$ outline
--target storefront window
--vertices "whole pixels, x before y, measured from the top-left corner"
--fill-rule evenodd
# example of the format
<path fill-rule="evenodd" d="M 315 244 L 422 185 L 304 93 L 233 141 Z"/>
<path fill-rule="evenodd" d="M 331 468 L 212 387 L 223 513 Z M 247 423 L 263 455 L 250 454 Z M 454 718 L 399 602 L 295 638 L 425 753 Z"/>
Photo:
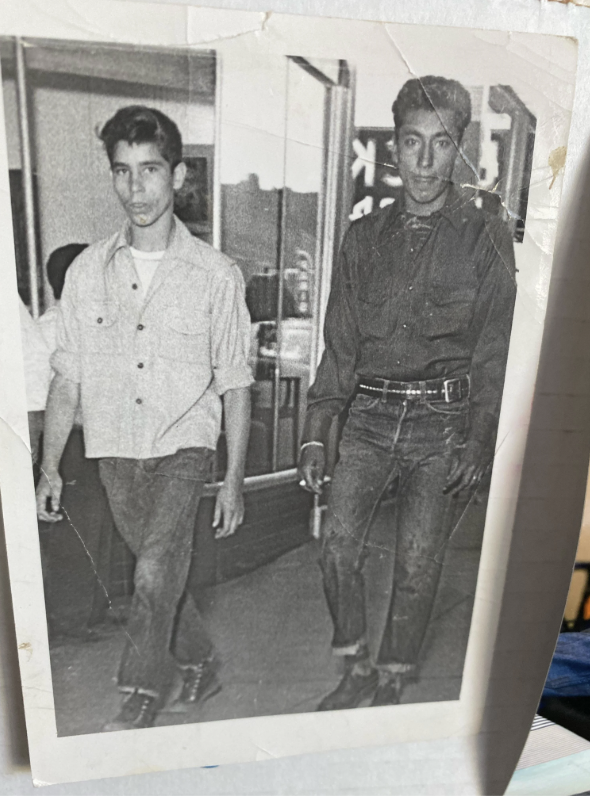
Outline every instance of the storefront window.
<path fill-rule="evenodd" d="M 284 74 L 284 135 L 280 186 L 267 188 L 262 174 L 252 173 L 238 184 L 222 185 L 223 249 L 238 261 L 246 282 L 246 298 L 252 321 L 251 330 L 250 362 L 255 381 L 252 387 L 252 418 L 246 475 L 250 477 L 295 469 L 305 412 L 306 394 L 313 375 L 320 324 L 321 304 L 320 277 L 325 258 L 325 198 L 331 102 L 331 90 L 337 85 L 328 73 L 338 76 L 339 62 L 328 62 L 324 71 L 302 59 L 287 58 L 282 63 Z M 218 458 L 217 478 L 223 478 L 226 454 L 222 437 Z"/>

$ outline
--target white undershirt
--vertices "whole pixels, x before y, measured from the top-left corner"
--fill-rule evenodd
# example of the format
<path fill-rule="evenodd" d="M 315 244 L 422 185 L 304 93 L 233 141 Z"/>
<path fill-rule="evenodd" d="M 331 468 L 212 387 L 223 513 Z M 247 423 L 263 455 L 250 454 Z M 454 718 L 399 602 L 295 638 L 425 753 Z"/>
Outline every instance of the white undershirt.
<path fill-rule="evenodd" d="M 141 285 L 144 297 L 147 294 L 150 284 L 164 254 L 164 251 L 143 251 L 130 247 L 136 269 Z"/>

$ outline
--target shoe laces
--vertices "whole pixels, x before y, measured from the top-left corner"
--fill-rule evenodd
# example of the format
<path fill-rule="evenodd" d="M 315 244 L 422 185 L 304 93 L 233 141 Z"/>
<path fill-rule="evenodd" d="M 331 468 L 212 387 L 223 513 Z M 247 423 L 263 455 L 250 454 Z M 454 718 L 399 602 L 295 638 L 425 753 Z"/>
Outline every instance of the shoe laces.
<path fill-rule="evenodd" d="M 189 689 L 189 699 L 195 699 L 198 693 L 203 674 L 205 664 L 201 663 L 196 666 L 192 667 L 191 671 L 193 674 L 194 678 L 190 684 Z"/>
<path fill-rule="evenodd" d="M 145 716 L 148 710 L 151 705 L 153 698 L 148 695 L 142 695 L 142 699 L 139 710 L 138 715 L 136 720 L 141 721 Z"/>

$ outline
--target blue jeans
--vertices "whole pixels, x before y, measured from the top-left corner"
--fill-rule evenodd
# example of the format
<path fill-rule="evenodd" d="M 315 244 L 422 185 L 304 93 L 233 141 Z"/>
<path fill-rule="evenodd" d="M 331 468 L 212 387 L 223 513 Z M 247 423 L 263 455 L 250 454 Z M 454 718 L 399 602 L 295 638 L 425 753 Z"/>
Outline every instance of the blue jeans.
<path fill-rule="evenodd" d="M 176 664 L 185 665 L 198 664 L 212 654 L 212 645 L 192 597 L 185 590 L 191 559 L 196 514 L 204 484 L 210 473 L 213 451 L 205 448 L 187 448 L 169 456 L 140 460 L 120 458 L 100 459 L 99 470 L 117 528 L 135 556 L 134 591 L 126 633 L 127 641 L 119 669 L 118 684 L 122 691 L 139 690 L 163 699 L 172 681 Z"/>
<path fill-rule="evenodd" d="M 561 633 L 558 638 L 556 647 L 543 691 L 543 699 L 550 697 L 590 697 L 590 629 L 580 632 L 573 632 Z"/>
<path fill-rule="evenodd" d="M 359 393 L 355 398 L 340 442 L 340 457 L 334 472 L 323 535 L 321 559 L 326 597 L 334 625 L 333 648 L 337 654 L 353 654 L 366 643 L 366 621 L 363 565 L 367 552 L 367 539 L 372 518 L 387 486 L 397 479 L 398 489 L 395 510 L 391 525 L 391 540 L 395 547 L 393 590 L 386 624 L 377 658 L 377 664 L 412 668 L 416 665 L 435 598 L 447 542 L 468 500 L 468 495 L 453 497 L 443 493 L 455 448 L 464 442 L 468 417 L 468 398 L 454 403 L 428 402 L 424 399 L 385 402 Z"/>

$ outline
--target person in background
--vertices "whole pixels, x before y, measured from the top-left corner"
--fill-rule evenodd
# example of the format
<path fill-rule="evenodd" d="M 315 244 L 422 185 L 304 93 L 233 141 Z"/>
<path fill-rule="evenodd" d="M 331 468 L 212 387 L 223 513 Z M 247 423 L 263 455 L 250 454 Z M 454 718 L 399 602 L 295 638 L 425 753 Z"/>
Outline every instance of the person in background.
<path fill-rule="evenodd" d="M 41 435 L 43 431 L 44 417 L 48 392 L 52 374 L 50 363 L 51 350 L 47 345 L 36 323 L 23 301 L 19 297 L 19 310 L 25 381 L 28 420 L 32 460 L 34 465 L 38 463 Z"/>
<path fill-rule="evenodd" d="M 227 474 L 216 500 L 214 520 L 218 538 L 233 534 L 242 521 L 244 509 L 242 490 L 250 417 L 250 324 L 241 272 L 234 262 L 197 238 L 173 214 L 175 192 L 181 188 L 186 173 L 180 133 L 174 121 L 159 111 L 143 106 L 122 107 L 104 126 L 100 134 L 110 165 L 114 189 L 128 220 L 118 233 L 85 249 L 67 273 L 58 313 L 56 350 L 51 360 L 55 372 L 47 406 L 42 476 L 36 494 L 39 520 L 58 521 L 62 488 L 59 464 L 80 402 L 83 416 L 86 457 L 99 459 L 99 470 L 116 526 L 136 557 L 133 596 L 117 684 L 125 697 L 119 714 L 102 728 L 106 731 L 151 727 L 172 691 L 178 669 L 182 680 L 179 702 L 192 706 L 219 691 L 218 664 L 202 619 L 191 596 L 184 592 L 190 565 L 196 512 L 205 481 L 209 478 L 224 411 L 228 456 Z"/>
<path fill-rule="evenodd" d="M 34 464 L 38 463 L 41 437 L 43 433 L 45 412 L 50 383 L 53 374 L 50 364 L 50 358 L 56 346 L 57 304 L 49 308 L 35 322 L 23 301 L 19 297 L 19 307 L 25 374 L 28 420 L 32 459 Z M 67 270 L 78 254 L 86 248 L 87 244 L 70 244 L 55 250 L 50 256 L 47 265 L 47 276 L 57 302 L 60 298 Z"/>
<path fill-rule="evenodd" d="M 49 256 L 46 267 L 47 279 L 51 287 L 55 300 L 55 304 L 47 309 L 37 320 L 38 327 L 51 353 L 56 349 L 56 337 L 58 308 L 65 281 L 67 270 L 79 254 L 87 248 L 88 244 L 71 243 L 56 249 Z"/>
<path fill-rule="evenodd" d="M 325 351 L 308 396 L 308 409 L 300 457 L 300 473 L 308 490 L 320 491 L 326 466 L 324 447 L 333 419 L 352 401 L 343 432 L 329 497 L 321 554 L 325 592 L 334 626 L 333 651 L 345 659 L 345 674 L 337 688 L 323 699 L 318 710 L 354 709 L 365 701 L 374 706 L 398 704 L 404 685 L 416 676 L 422 644 L 431 616 L 446 548 L 455 524 L 493 459 L 516 292 L 513 244 L 509 225 L 475 206 L 473 193 L 452 184 L 452 173 L 471 114 L 470 94 L 460 83 L 440 76 L 408 80 L 394 102 L 393 160 L 403 184 L 402 197 L 393 204 L 353 222 L 346 235 L 334 274 L 325 322 Z M 363 574 L 368 529 L 384 491 L 398 481 L 396 516 L 390 527 L 395 544 L 393 587 L 387 620 L 376 657 L 369 650 Z"/>

